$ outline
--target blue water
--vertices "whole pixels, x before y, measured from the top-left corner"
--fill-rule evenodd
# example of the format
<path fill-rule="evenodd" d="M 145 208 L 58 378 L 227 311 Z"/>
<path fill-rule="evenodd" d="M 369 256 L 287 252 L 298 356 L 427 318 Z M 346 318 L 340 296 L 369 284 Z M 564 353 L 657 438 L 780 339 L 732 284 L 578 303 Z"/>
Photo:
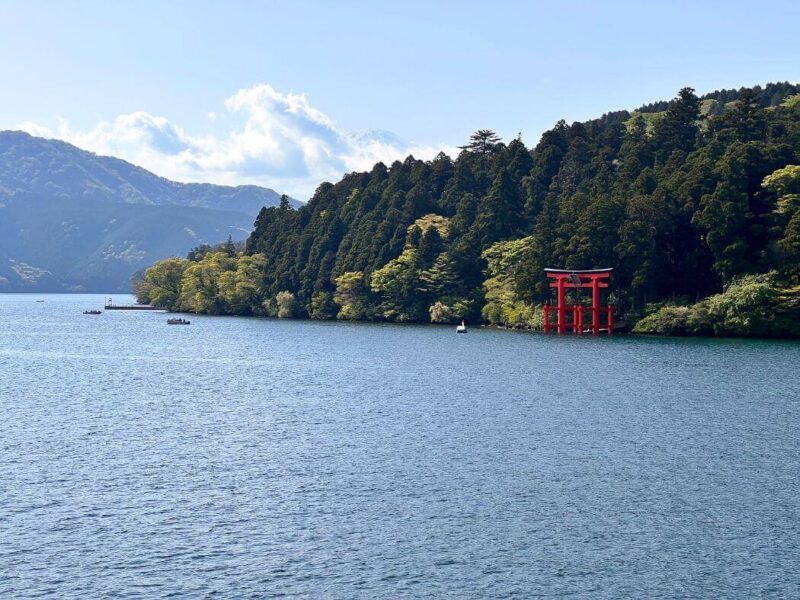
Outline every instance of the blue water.
<path fill-rule="evenodd" d="M 191 326 L 166 326 L 166 314 L 118 312 L 84 317 L 82 310 L 103 306 L 101 296 L 0 296 L 0 597 L 82 598 L 218 597 L 385 598 L 516 598 L 573 596 L 579 598 L 800 597 L 800 343 L 693 339 L 557 337 L 476 329 L 459 336 L 450 328 L 190 316 Z"/>

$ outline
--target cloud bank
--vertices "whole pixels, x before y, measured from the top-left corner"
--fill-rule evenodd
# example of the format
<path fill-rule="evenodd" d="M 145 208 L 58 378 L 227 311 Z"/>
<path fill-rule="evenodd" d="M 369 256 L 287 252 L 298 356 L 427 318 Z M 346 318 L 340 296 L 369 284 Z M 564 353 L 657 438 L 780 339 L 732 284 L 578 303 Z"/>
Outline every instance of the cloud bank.
<path fill-rule="evenodd" d="M 409 143 L 388 132 L 353 133 L 339 129 L 331 118 L 311 105 L 305 95 L 279 92 L 266 83 L 240 90 L 225 100 L 221 110 L 209 113 L 207 132 L 191 132 L 166 118 L 140 111 L 120 115 L 111 121 L 102 122 L 87 131 L 75 130 L 66 119 L 60 119 L 54 128 L 31 122 L 21 123 L 16 127 L 33 135 L 60 139 L 99 154 L 116 156 L 165 177 L 179 181 L 196 181 L 231 185 L 252 184 L 267 186 L 300 199 L 308 199 L 322 181 L 337 181 L 345 172 L 370 169 L 375 162 L 382 161 L 388 164 L 409 154 L 422 159 L 431 159 L 440 151 L 455 155 L 457 149 L 447 146 L 423 146 Z"/>

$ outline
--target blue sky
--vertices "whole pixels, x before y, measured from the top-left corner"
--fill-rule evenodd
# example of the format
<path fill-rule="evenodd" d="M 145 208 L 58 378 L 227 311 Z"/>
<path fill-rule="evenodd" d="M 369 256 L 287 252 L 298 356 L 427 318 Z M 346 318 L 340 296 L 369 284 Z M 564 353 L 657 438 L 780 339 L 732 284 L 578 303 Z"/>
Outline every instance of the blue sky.
<path fill-rule="evenodd" d="M 0 5 L 0 76 L 0 128 L 19 128 L 68 141 L 97 152 L 117 155 L 171 178 L 226 183 L 260 183 L 305 199 L 322 179 L 335 179 L 348 170 L 366 168 L 376 160 L 392 160 L 409 152 L 427 159 L 440 150 L 451 151 L 477 128 L 491 127 L 508 139 L 520 132 L 530 146 L 561 117 L 571 122 L 673 96 L 680 87 L 690 84 L 701 92 L 779 80 L 800 81 L 800 2 L 393 2 L 120 2 L 49 2 L 4 0 Z"/>

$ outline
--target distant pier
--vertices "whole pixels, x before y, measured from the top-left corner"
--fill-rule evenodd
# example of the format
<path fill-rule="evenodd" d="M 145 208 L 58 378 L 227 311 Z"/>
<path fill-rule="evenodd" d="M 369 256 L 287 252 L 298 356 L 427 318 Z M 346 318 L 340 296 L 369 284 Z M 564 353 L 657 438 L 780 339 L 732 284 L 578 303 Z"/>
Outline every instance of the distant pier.
<path fill-rule="evenodd" d="M 114 304 L 112 298 L 106 298 L 105 306 L 105 310 L 126 310 L 149 311 L 163 311 L 166 309 L 150 305 L 138 304 Z"/>

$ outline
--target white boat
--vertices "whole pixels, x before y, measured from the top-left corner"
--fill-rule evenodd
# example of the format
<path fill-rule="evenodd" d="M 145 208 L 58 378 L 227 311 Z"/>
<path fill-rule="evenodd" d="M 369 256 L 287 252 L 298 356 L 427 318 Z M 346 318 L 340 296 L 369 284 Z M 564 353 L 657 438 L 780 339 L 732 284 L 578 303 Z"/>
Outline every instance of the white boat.
<path fill-rule="evenodd" d="M 462 321 L 460 325 L 457 326 L 456 331 L 458 333 L 467 333 L 467 328 L 464 321 Z"/>

